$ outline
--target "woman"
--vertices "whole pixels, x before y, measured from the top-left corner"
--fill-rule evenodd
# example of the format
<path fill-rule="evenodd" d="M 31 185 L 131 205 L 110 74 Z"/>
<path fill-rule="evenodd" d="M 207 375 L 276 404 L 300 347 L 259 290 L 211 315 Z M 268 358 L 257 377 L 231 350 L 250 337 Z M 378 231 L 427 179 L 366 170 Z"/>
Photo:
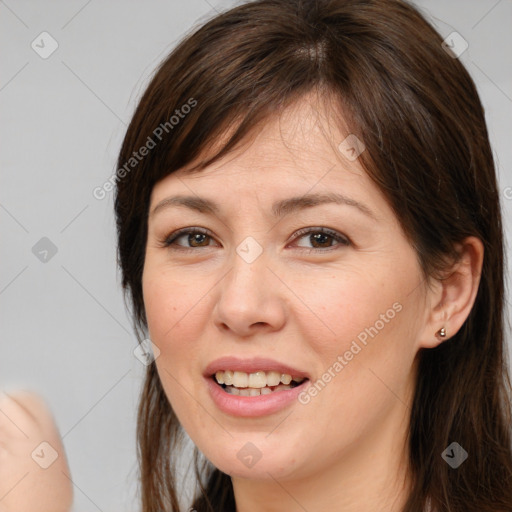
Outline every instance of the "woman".
<path fill-rule="evenodd" d="M 482 108 L 474 84 L 452 50 L 412 6 L 400 0 L 258 0 L 222 13 L 186 37 L 160 66 L 142 98 L 130 124 L 118 160 L 116 203 L 119 263 L 140 340 L 150 337 L 156 358 L 149 366 L 139 408 L 138 437 L 143 511 L 180 510 L 181 486 L 175 470 L 185 432 L 194 442 L 198 490 L 191 507 L 198 511 L 403 511 L 512 511 L 512 470 L 510 386 L 503 333 L 503 240 L 495 172 Z"/>

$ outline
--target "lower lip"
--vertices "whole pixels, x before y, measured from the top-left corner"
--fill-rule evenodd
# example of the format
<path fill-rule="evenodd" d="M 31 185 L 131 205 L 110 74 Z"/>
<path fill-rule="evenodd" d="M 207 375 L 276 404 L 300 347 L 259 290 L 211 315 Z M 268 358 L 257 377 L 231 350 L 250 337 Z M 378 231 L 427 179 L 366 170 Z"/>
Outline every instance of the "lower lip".
<path fill-rule="evenodd" d="M 206 379 L 210 394 L 214 402 L 221 411 L 235 416 L 250 417 L 254 417 L 272 414 L 283 409 L 298 400 L 298 396 L 305 388 L 310 380 L 306 380 L 297 386 L 288 390 L 275 391 L 269 394 L 250 397 L 229 394 L 211 378 L 204 378 Z"/>

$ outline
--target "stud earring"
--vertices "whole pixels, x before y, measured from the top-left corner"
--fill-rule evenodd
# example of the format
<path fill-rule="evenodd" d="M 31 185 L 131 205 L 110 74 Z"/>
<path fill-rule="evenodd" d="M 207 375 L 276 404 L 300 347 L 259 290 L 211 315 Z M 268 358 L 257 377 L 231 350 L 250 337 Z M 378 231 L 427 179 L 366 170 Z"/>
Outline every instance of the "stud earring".
<path fill-rule="evenodd" d="M 446 329 L 443 327 L 436 333 L 439 337 L 444 338 L 446 337 Z"/>

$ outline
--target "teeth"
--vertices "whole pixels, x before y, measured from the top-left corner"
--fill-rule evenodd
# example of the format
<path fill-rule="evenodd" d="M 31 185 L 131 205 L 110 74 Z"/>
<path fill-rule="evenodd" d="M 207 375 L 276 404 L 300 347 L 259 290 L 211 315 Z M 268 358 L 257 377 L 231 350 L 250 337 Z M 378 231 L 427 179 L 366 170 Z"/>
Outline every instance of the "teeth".
<path fill-rule="evenodd" d="M 276 386 L 280 383 L 281 375 L 279 372 L 273 371 L 269 371 L 271 372 L 267 372 L 266 377 L 268 386 Z"/>
<path fill-rule="evenodd" d="M 242 388 L 240 389 L 233 386 L 228 386 L 224 388 L 224 391 L 230 394 L 242 396 L 251 397 L 270 394 L 279 391 L 292 389 L 291 385 L 285 385 L 281 384 L 272 388 L 266 387 L 260 389 L 256 388 Z"/>
<path fill-rule="evenodd" d="M 299 377 L 293 377 L 289 374 L 282 374 L 276 371 L 270 371 L 266 372 L 261 370 L 250 374 L 244 372 L 227 370 L 225 371 L 216 371 L 215 378 L 219 384 L 223 384 L 237 388 L 262 389 L 269 387 L 279 386 L 281 384 L 288 386 L 291 384 L 292 380 L 296 383 L 300 383 L 306 379 Z M 249 395 L 253 396 L 257 395 Z"/>
<path fill-rule="evenodd" d="M 280 379 L 282 383 L 286 385 L 290 384 L 290 383 L 292 379 L 291 375 L 287 374 L 281 374 L 281 375 Z"/>
<path fill-rule="evenodd" d="M 248 383 L 248 387 L 253 388 L 262 388 L 266 386 L 267 382 L 266 376 L 265 372 L 261 371 L 257 371 L 259 372 L 249 374 Z"/>
<path fill-rule="evenodd" d="M 243 372 L 235 371 L 233 376 L 233 380 L 232 385 L 238 388 L 246 388 L 248 385 L 248 381 L 249 377 L 247 373 Z"/>

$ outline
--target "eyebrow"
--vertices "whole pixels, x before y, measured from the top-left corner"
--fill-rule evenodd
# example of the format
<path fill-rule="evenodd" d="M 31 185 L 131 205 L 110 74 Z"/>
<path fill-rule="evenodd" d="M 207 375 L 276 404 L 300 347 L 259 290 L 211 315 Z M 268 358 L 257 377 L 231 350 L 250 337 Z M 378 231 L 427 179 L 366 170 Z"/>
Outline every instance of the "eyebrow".
<path fill-rule="evenodd" d="M 377 221 L 376 215 L 364 204 L 338 193 L 316 193 L 293 197 L 277 201 L 272 205 L 272 215 L 279 219 L 303 209 L 331 203 L 350 206 L 354 207 L 367 216 Z M 153 216 L 160 211 L 172 207 L 185 207 L 205 214 L 216 215 L 220 215 L 220 208 L 218 204 L 208 199 L 195 196 L 178 195 L 165 198 L 156 205 L 149 216 Z"/>

